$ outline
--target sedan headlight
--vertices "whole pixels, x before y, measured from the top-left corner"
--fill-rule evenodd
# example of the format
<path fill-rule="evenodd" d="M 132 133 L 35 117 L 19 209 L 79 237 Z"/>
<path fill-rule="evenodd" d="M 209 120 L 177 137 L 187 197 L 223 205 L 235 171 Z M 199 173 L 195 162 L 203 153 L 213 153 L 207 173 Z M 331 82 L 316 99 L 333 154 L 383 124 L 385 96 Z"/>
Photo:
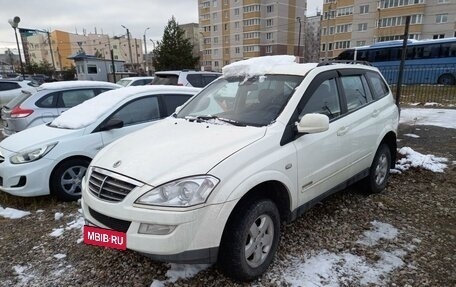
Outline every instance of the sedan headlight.
<path fill-rule="evenodd" d="M 136 204 L 153 205 L 176 207 L 186 207 L 204 203 L 212 191 L 219 182 L 219 180 L 212 176 L 196 176 L 194 177 L 184 178 L 167 183 L 157 187 L 146 193 L 136 200 Z"/>
<path fill-rule="evenodd" d="M 48 145 L 37 148 L 32 149 L 20 152 L 16 154 L 10 158 L 10 162 L 14 164 L 20 164 L 32 162 L 37 160 L 43 157 L 57 145 L 57 143 L 53 143 Z"/>

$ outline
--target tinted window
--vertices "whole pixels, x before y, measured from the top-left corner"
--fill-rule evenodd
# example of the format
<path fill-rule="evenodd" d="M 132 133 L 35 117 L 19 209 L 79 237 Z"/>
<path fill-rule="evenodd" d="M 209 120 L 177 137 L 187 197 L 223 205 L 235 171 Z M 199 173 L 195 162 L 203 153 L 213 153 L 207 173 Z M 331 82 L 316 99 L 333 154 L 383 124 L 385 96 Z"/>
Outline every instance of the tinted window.
<path fill-rule="evenodd" d="M 374 100 L 375 99 L 379 99 L 387 95 L 388 95 L 389 91 L 388 87 L 381 77 L 377 73 L 369 72 L 367 74 L 368 81 L 369 80 Z"/>
<path fill-rule="evenodd" d="M 158 75 L 156 74 L 151 84 L 154 85 L 177 85 L 178 81 L 178 75 L 172 74 L 162 74 Z"/>
<path fill-rule="evenodd" d="M 341 81 L 344 92 L 346 98 L 347 106 L 349 112 L 355 110 L 359 107 L 364 105 L 368 103 L 367 93 L 364 88 L 361 75 L 355 75 L 353 76 L 345 76 L 341 77 Z"/>
<path fill-rule="evenodd" d="M 84 90 L 73 90 L 65 91 L 61 92 L 61 96 L 62 106 L 66 108 L 70 108 L 79 104 L 95 96 L 95 94 L 94 90 L 90 89 L 86 89 Z"/>
<path fill-rule="evenodd" d="M 0 91 L 6 91 L 20 88 L 20 85 L 18 83 L 10 82 L 0 82 Z"/>
<path fill-rule="evenodd" d="M 327 115 L 330 119 L 334 118 L 340 115 L 341 113 L 340 105 L 339 101 L 339 97 L 336 84 L 334 79 L 330 79 L 321 83 L 318 87 L 312 94 L 309 99 L 299 117 L 300 120 L 303 115 L 310 113 L 316 113 L 323 114 Z"/>
<path fill-rule="evenodd" d="M 202 82 L 204 86 L 208 85 L 209 84 L 219 77 L 219 75 L 202 75 Z"/>
<path fill-rule="evenodd" d="M 203 87 L 205 86 L 202 81 L 202 77 L 201 74 L 188 74 L 187 77 L 188 82 L 194 87 Z"/>
<path fill-rule="evenodd" d="M 54 108 L 57 106 L 57 102 L 59 94 L 58 92 L 56 92 L 46 95 L 40 99 L 35 103 L 36 105 L 37 106 L 43 108 Z"/>
<path fill-rule="evenodd" d="M 180 95 L 175 94 L 177 95 L 166 95 L 162 96 L 163 101 L 166 109 L 164 116 L 168 116 L 174 113 L 175 109 L 179 106 L 183 105 L 192 95 L 186 95 L 178 94 Z"/>
<path fill-rule="evenodd" d="M 151 96 L 138 99 L 123 106 L 110 117 L 113 118 L 122 120 L 125 126 L 130 125 L 146 122 L 160 118 L 160 114 L 159 109 L 158 100 L 156 96 Z"/>

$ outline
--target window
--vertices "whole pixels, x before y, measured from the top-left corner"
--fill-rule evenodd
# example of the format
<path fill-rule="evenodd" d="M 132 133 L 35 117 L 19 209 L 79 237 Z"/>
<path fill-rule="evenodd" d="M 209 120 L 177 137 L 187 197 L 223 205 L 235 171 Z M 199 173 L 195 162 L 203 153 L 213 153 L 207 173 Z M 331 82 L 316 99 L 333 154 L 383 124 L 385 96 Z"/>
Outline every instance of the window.
<path fill-rule="evenodd" d="M 229 26 L 229 24 L 224 24 L 224 30 L 228 30 Z"/>
<path fill-rule="evenodd" d="M 381 77 L 376 73 L 370 72 L 369 71 L 366 75 L 368 80 L 369 80 L 374 100 L 379 99 L 387 95 L 388 95 L 389 91 L 388 87 Z"/>
<path fill-rule="evenodd" d="M 337 9 L 337 16 L 340 17 L 338 16 L 343 16 L 352 15 L 353 13 L 353 6 L 349 6 L 351 7 L 346 7 Z"/>
<path fill-rule="evenodd" d="M 361 5 L 360 8 L 360 14 L 365 14 L 369 13 L 369 5 Z"/>
<path fill-rule="evenodd" d="M 134 101 L 127 104 L 114 113 L 111 117 L 111 119 L 117 119 L 122 120 L 125 126 L 147 122 L 152 120 L 159 119 L 160 117 L 158 100 L 156 96 L 149 96 Z"/>
<path fill-rule="evenodd" d="M 234 15 L 238 16 L 240 13 L 240 9 L 239 8 L 235 8 L 234 11 Z"/>
<path fill-rule="evenodd" d="M 267 19 L 266 22 L 266 26 L 268 27 L 273 26 L 273 19 Z"/>
<path fill-rule="evenodd" d="M 213 13 L 212 14 L 212 18 L 215 19 L 217 18 L 217 13 L 215 12 Z"/>
<path fill-rule="evenodd" d="M 253 46 L 244 46 L 243 48 L 244 52 L 256 52 L 260 51 L 260 50 L 259 46 L 255 45 Z"/>
<path fill-rule="evenodd" d="M 366 41 L 364 40 L 362 41 L 357 41 L 356 44 L 357 47 L 364 46 L 366 45 Z"/>
<path fill-rule="evenodd" d="M 268 45 L 270 46 L 266 46 L 266 53 L 270 54 L 271 52 L 272 54 L 272 46 Z"/>
<path fill-rule="evenodd" d="M 240 54 L 240 47 L 235 47 L 235 52 L 236 54 Z"/>
<path fill-rule="evenodd" d="M 335 42 L 335 49 L 345 49 L 350 48 L 350 41 L 337 41 L 339 42 Z"/>
<path fill-rule="evenodd" d="M 368 103 L 368 96 L 367 92 L 364 88 L 363 82 L 362 80 L 362 76 L 358 75 L 352 76 L 345 76 L 341 77 L 341 81 L 347 103 L 347 107 L 349 112 L 355 110 L 360 107 Z"/>
<path fill-rule="evenodd" d="M 266 7 L 267 13 L 271 13 L 274 12 L 274 5 L 269 5 Z"/>
<path fill-rule="evenodd" d="M 248 33 L 244 33 L 243 35 L 244 39 L 249 39 L 260 38 L 260 32 L 250 32 Z"/>
<path fill-rule="evenodd" d="M 235 34 L 235 41 L 240 41 L 240 34 Z"/>
<path fill-rule="evenodd" d="M 358 26 L 358 31 L 366 31 L 368 26 L 367 25 L 369 24 L 365 23 L 359 23 Z"/>
<path fill-rule="evenodd" d="M 88 74 L 97 74 L 98 72 L 97 66 L 95 65 L 87 65 L 87 70 Z"/>
<path fill-rule="evenodd" d="M 451 1 L 447 0 L 438 0 L 438 4 L 450 3 L 449 2 Z"/>
<path fill-rule="evenodd" d="M 218 29 L 217 25 L 214 25 L 213 28 L 213 30 L 215 33 Z"/>
<path fill-rule="evenodd" d="M 218 56 L 219 52 L 219 50 L 218 49 L 214 49 L 214 54 L 213 52 L 214 56 Z"/>
<path fill-rule="evenodd" d="M 273 37 L 273 33 L 272 32 L 268 32 L 267 34 L 266 32 L 266 39 L 271 40 Z"/>
<path fill-rule="evenodd" d="M 445 38 L 445 34 L 435 34 L 437 35 L 433 35 L 433 39 L 438 39 Z"/>
<path fill-rule="evenodd" d="M 338 117 L 341 113 L 339 98 L 338 92 L 335 79 L 329 79 L 321 83 L 318 87 L 312 94 L 309 99 L 304 108 L 300 114 L 299 119 L 301 119 L 305 114 L 312 113 L 317 113 L 327 115 L 331 119 Z"/>
<path fill-rule="evenodd" d="M 352 30 L 352 24 L 345 24 L 341 25 L 337 25 L 336 28 L 336 33 L 342 33 L 351 32 Z"/>
<path fill-rule="evenodd" d="M 214 61 L 214 66 L 217 67 L 219 66 L 219 62 L 218 61 Z"/>
<path fill-rule="evenodd" d="M 243 20 L 244 27 L 245 26 L 247 26 L 260 25 L 261 21 L 260 23 L 260 18 L 255 18 L 251 19 Z"/>
<path fill-rule="evenodd" d="M 17 89 L 21 88 L 19 84 L 18 83 L 10 82 L 1 82 L 0 85 L 0 91 L 6 91 L 10 90 Z"/>
<path fill-rule="evenodd" d="M 243 12 L 246 13 L 252 12 L 256 12 L 260 11 L 261 6 L 259 5 L 251 5 L 247 6 L 244 6 L 243 8 Z"/>
<path fill-rule="evenodd" d="M 241 22 L 237 21 L 235 23 L 235 28 L 240 28 L 240 23 Z"/>
<path fill-rule="evenodd" d="M 203 2 L 201 6 L 203 7 L 201 8 L 209 8 L 210 6 L 210 1 L 205 1 L 207 2 Z"/>
<path fill-rule="evenodd" d="M 213 1 L 213 7 L 217 7 L 217 0 L 213 0 L 212 3 Z"/>
<path fill-rule="evenodd" d="M 213 40 L 214 44 L 218 44 L 218 37 L 214 37 Z"/>
<path fill-rule="evenodd" d="M 36 106 L 40 107 L 41 108 L 51 108 L 56 107 L 58 99 L 59 93 L 60 92 L 56 92 L 49 94 L 42 98 L 36 102 Z"/>
<path fill-rule="evenodd" d="M 436 23 L 438 24 L 443 23 L 447 23 L 448 19 L 448 14 L 437 14 L 436 17 Z"/>
<path fill-rule="evenodd" d="M 169 94 L 170 95 L 166 95 L 162 96 L 162 99 L 165 105 L 166 110 L 162 116 L 166 117 L 170 115 L 175 112 L 176 107 L 178 107 L 184 104 L 192 95 L 177 94 L 173 95 Z M 189 76 L 188 74 L 187 79 L 190 82 L 189 78 L 190 74 Z"/>
<path fill-rule="evenodd" d="M 63 107 L 67 108 L 70 108 L 79 104 L 95 96 L 95 94 L 94 90 L 90 89 L 84 89 L 82 90 L 74 90 L 62 91 L 61 94 L 61 104 L 58 105 Z"/>

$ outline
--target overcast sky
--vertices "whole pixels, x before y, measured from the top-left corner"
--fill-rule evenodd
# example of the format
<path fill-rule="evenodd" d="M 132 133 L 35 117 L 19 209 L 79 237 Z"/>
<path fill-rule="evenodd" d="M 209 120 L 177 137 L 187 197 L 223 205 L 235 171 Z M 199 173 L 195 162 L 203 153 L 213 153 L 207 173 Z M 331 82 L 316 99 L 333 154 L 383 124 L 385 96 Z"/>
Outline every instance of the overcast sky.
<path fill-rule="evenodd" d="M 169 19 L 174 16 L 179 24 L 198 23 L 198 0 L 94 0 L 90 1 L 50 0 L 30 0 L 12 1 L 2 0 L 0 6 L 0 53 L 3 53 L 6 47 L 15 48 L 16 44 L 13 30 L 7 20 L 19 15 L 21 21 L 18 27 L 47 30 L 60 30 L 68 32 L 82 34 L 84 29 L 89 33 L 94 33 L 96 28 L 98 33 L 102 32 L 111 36 L 126 34 L 125 29 L 121 25 L 127 26 L 133 38 L 142 38 L 146 28 L 150 27 L 146 34 L 148 39 L 159 40 Z M 315 15 L 317 6 L 321 12 L 322 0 L 308 0 L 308 15 Z"/>

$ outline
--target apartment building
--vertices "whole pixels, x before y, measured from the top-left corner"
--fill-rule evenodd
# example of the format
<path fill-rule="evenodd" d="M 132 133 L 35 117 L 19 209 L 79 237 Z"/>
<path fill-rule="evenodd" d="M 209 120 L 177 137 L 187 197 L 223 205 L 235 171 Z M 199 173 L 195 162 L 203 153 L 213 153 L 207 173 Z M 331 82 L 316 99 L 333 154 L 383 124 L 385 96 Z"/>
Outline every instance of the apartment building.
<path fill-rule="evenodd" d="M 298 49 L 298 42 L 303 42 L 299 34 L 299 28 L 304 20 L 307 0 L 199 0 L 199 21 L 201 40 L 200 46 L 201 50 L 200 58 L 201 66 L 206 70 L 220 71 L 223 66 L 236 61 L 258 56 L 282 54 L 297 55 Z M 301 56 L 304 50 L 300 49 Z"/>
<path fill-rule="evenodd" d="M 35 32 L 28 35 L 21 35 L 23 45 L 24 55 L 26 63 L 38 63 L 45 61 L 55 66 L 58 71 L 71 67 L 74 63 L 73 59 L 68 59 L 69 57 L 79 53 L 84 53 L 88 55 L 94 55 L 100 58 L 107 59 L 111 59 L 110 49 L 113 49 L 114 60 L 124 60 L 126 67 L 133 71 L 137 71 L 144 61 L 143 48 L 143 40 L 132 38 L 130 40 L 131 50 L 129 47 L 128 38 L 125 34 L 119 37 L 110 37 L 104 34 L 90 33 L 79 34 L 66 32 L 64 31 L 56 30 L 49 33 L 49 37 L 45 33 Z"/>
<path fill-rule="evenodd" d="M 409 32 L 409 39 L 431 39 L 452 37 L 456 36 L 456 2 L 452 0 L 324 0 L 323 12 L 321 26 L 320 59 L 334 58 L 347 48 L 368 45 L 381 41 L 396 40 L 400 39 L 404 33 L 406 15 L 411 17 Z"/>

